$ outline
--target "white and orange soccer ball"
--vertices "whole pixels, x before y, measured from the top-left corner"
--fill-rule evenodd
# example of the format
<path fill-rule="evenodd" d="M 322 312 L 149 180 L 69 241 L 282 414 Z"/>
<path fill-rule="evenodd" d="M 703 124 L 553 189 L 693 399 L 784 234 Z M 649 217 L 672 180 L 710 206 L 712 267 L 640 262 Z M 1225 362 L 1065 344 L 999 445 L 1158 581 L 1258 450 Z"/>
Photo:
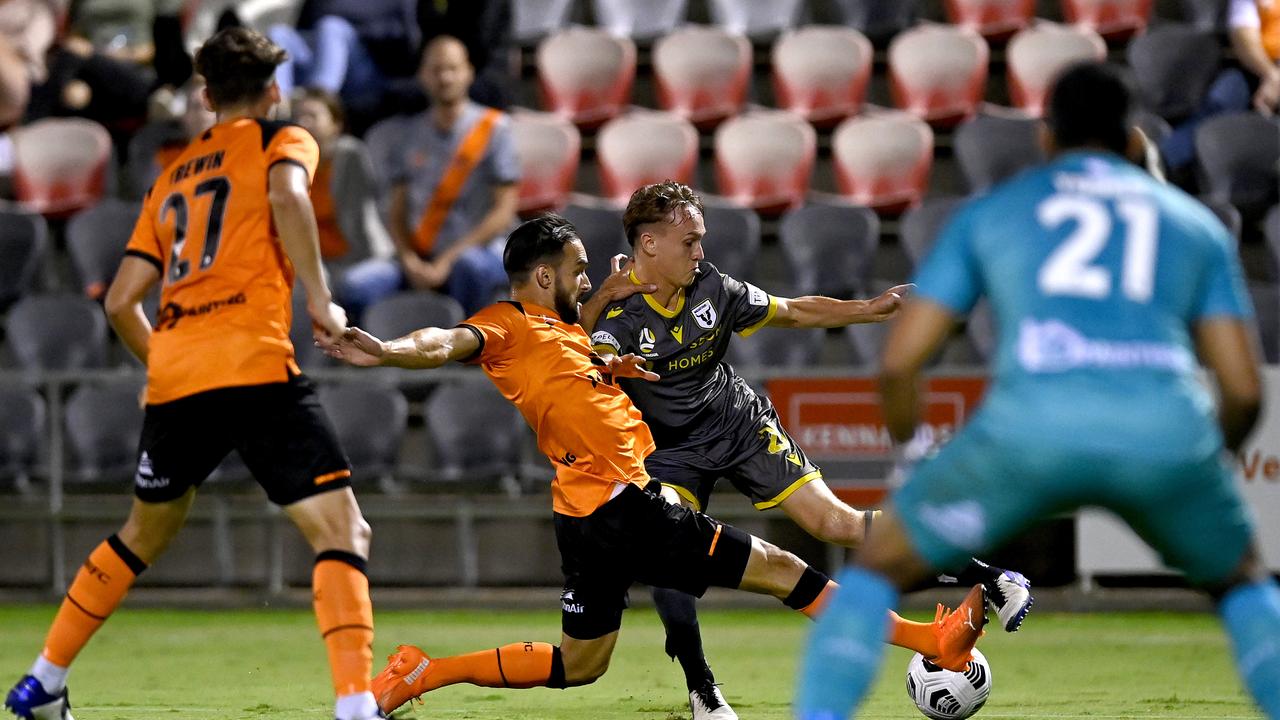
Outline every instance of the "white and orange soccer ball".
<path fill-rule="evenodd" d="M 960 720 L 971 717 L 981 709 L 989 697 L 992 684 L 991 668 L 983 654 L 975 648 L 972 652 L 973 659 L 963 672 L 948 671 L 927 661 L 917 652 L 908 664 L 906 683 L 908 694 L 921 712 L 926 716 L 935 720 Z"/>

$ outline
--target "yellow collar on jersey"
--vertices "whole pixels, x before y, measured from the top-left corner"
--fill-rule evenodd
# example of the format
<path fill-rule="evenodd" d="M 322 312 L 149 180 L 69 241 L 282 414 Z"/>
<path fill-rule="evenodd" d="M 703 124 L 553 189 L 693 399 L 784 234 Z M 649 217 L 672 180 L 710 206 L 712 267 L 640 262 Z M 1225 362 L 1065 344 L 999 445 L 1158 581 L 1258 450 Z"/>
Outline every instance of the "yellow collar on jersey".
<path fill-rule="evenodd" d="M 649 306 L 660 315 L 669 319 L 677 317 L 683 308 L 685 300 L 684 288 L 677 289 L 677 301 L 675 309 L 668 309 L 656 301 L 651 294 L 643 293 L 641 295 Z M 629 278 L 633 284 L 642 284 L 632 269 L 629 273 Z"/>

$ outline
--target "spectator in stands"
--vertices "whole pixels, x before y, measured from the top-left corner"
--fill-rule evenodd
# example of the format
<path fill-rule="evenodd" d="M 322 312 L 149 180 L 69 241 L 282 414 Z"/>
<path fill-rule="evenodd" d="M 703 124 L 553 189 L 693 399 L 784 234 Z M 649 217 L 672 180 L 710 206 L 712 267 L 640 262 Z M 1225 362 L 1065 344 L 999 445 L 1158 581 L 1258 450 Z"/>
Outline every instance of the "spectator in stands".
<path fill-rule="evenodd" d="M 291 56 L 277 71 L 276 78 L 284 94 L 289 95 L 295 87 L 315 87 L 340 96 L 347 110 L 364 114 L 376 112 L 391 78 L 411 76 L 416 65 L 421 39 L 416 21 L 414 0 L 304 0 L 296 27 L 276 24 L 267 34 Z"/>
<path fill-rule="evenodd" d="M 507 114 L 469 101 L 467 93 L 475 74 L 464 45 L 457 38 L 443 36 L 430 41 L 418 75 L 431 101 L 430 109 L 407 123 L 389 174 L 393 182 L 388 205 L 388 227 L 396 246 L 398 260 L 370 260 L 347 271 L 344 296 L 350 311 L 356 311 L 403 288 L 442 290 L 460 302 L 469 314 L 488 304 L 506 283 L 501 254 L 502 237 L 515 223 L 520 170 Z"/>
<path fill-rule="evenodd" d="M 1250 102 L 1256 110 L 1266 115 L 1273 115 L 1280 107 L 1280 3 L 1275 0 L 1231 0 L 1228 23 L 1232 48 L 1236 57 L 1247 73 L 1244 78 L 1251 92 Z"/>
<path fill-rule="evenodd" d="M 45 0 L 8 0 L 0 5 L 0 126 L 12 125 L 21 119 L 26 109 L 32 84 L 43 82 L 47 76 L 45 57 L 56 36 L 57 23 L 55 7 Z"/>
<path fill-rule="evenodd" d="M 418 0 L 418 20 L 424 42 L 446 35 L 458 38 L 465 46 L 476 71 L 476 78 L 470 89 L 470 96 L 476 103 L 505 110 L 509 106 L 516 78 L 511 65 L 510 48 L 511 0 Z"/>
<path fill-rule="evenodd" d="M 311 133 L 319 145 L 320 159 L 312 182 L 311 195 L 319 232 L 321 256 L 339 288 L 347 268 L 371 258 L 386 259 L 393 255 L 393 245 L 380 217 L 375 190 L 372 161 L 365 145 L 357 138 L 343 134 L 344 110 L 338 97 L 323 90 L 312 88 L 303 91 L 294 104 L 294 117 L 297 123 Z"/>

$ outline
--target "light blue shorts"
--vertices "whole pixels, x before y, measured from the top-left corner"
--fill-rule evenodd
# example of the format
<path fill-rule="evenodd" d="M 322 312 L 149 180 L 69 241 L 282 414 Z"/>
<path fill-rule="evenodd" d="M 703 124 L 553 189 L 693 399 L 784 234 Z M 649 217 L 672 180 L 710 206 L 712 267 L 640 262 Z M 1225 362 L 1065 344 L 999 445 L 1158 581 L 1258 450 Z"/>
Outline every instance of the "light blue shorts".
<path fill-rule="evenodd" d="M 916 551 L 935 568 L 957 567 L 970 557 L 999 546 L 1039 521 L 1089 505 L 1111 509 L 1160 554 L 1166 565 L 1182 571 L 1193 584 L 1201 585 L 1223 580 L 1237 568 L 1253 535 L 1247 511 L 1233 484 L 1231 470 L 1220 453 L 1176 462 L 1161 462 L 1002 439 L 972 423 L 961 430 L 936 456 L 922 461 L 892 500 Z"/>

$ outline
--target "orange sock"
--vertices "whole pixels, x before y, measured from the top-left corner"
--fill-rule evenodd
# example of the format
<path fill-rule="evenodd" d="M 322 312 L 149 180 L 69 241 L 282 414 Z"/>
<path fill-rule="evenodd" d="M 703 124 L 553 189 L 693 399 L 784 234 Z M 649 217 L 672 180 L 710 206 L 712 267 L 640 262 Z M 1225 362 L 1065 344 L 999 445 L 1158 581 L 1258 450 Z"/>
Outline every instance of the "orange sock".
<path fill-rule="evenodd" d="M 802 614 L 811 619 L 815 619 L 822 610 L 829 599 L 831 594 L 839 586 L 833 581 L 828 581 L 825 586 L 811 603 L 799 610 Z"/>
<path fill-rule="evenodd" d="M 318 625 L 327 651 L 335 694 L 341 696 L 369 691 L 371 686 L 373 626 L 372 608 L 364 559 L 346 552 L 330 550 L 320 553 L 317 557 L 313 572 L 313 602 Z"/>
<path fill-rule="evenodd" d="M 891 625 L 888 642 L 893 645 L 916 651 L 927 657 L 935 657 L 940 653 L 938 642 L 933 630 L 932 623 L 922 623 L 906 620 L 893 611 L 889 611 L 888 615 Z"/>
<path fill-rule="evenodd" d="M 69 666 L 94 633 L 117 607 L 137 577 L 147 566 L 113 534 L 94 549 L 77 574 L 49 630 L 42 654 L 47 661 L 62 667 Z"/>
<path fill-rule="evenodd" d="M 558 648 L 546 642 L 522 642 L 473 653 L 430 660 L 434 668 L 425 678 L 424 691 L 463 682 L 485 687 L 510 688 L 525 688 L 549 686 L 554 673 L 555 658 Z"/>

